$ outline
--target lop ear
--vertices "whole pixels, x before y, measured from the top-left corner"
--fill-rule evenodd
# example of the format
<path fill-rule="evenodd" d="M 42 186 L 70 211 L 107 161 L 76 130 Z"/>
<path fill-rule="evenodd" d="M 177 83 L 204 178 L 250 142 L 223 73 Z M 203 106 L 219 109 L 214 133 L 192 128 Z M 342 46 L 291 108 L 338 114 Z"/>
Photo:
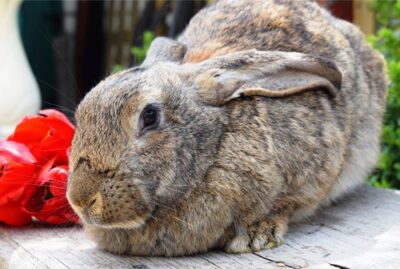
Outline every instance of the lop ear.
<path fill-rule="evenodd" d="M 142 66 L 148 66 L 152 65 L 157 62 L 163 61 L 176 62 L 180 63 L 185 55 L 187 49 L 185 45 L 172 39 L 164 37 L 158 37 L 153 40 L 147 53 L 146 58 L 142 64 Z"/>
<path fill-rule="evenodd" d="M 262 51 L 252 50 L 250 51 L 245 51 L 214 58 L 199 64 L 200 66 L 194 78 L 195 83 L 198 87 L 198 94 L 203 101 L 212 105 L 222 105 L 230 100 L 244 96 L 284 97 L 308 91 L 315 91 L 317 90 L 326 92 L 333 97 L 337 95 L 341 87 L 342 76 L 335 63 L 331 60 L 316 56 L 293 52 L 269 51 Z"/>

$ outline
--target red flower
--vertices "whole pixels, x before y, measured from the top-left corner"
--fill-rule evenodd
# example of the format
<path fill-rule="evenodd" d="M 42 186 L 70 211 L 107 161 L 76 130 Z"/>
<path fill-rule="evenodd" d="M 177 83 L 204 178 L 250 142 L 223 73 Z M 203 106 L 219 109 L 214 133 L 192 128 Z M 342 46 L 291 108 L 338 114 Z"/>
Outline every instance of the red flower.
<path fill-rule="evenodd" d="M 57 158 L 57 162 L 66 164 L 68 163 L 67 150 L 70 146 L 74 131 L 74 127 L 65 115 L 55 110 L 47 109 L 39 112 L 39 115 L 25 117 L 17 126 L 14 132 L 7 140 L 19 142 L 25 144 L 37 159 L 39 163 L 43 163 L 56 156 Z"/>
<path fill-rule="evenodd" d="M 68 168 L 66 165 L 54 166 L 55 157 L 42 168 L 37 181 L 38 185 L 33 194 L 28 199 L 23 202 L 24 209 L 29 214 L 44 222 L 54 224 L 77 223 L 79 219 L 72 210 L 69 205 L 65 195 L 66 191 L 68 172 Z"/>
<path fill-rule="evenodd" d="M 36 160 L 25 145 L 16 142 L 6 141 L 0 141 L 0 221 L 4 222 L 11 225 L 18 226 L 30 223 L 31 219 L 30 215 L 23 211 L 21 204 L 22 201 L 34 184 L 34 176 Z"/>
<path fill-rule="evenodd" d="M 0 221 L 13 225 L 22 225 L 30 222 L 32 216 L 42 221 L 53 224 L 76 223 L 78 218 L 71 209 L 65 196 L 68 173 L 68 155 L 71 142 L 74 132 L 74 127 L 68 119 L 60 112 L 48 109 L 40 111 L 38 115 L 25 117 L 17 126 L 13 134 L 5 141 L 0 143 Z"/>

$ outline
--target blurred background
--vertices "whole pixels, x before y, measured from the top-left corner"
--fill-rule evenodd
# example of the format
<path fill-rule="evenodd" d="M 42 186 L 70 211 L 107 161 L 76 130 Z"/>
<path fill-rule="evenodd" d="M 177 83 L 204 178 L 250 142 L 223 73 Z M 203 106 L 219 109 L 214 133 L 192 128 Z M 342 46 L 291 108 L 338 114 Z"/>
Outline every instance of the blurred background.
<path fill-rule="evenodd" d="M 9 0 L 0 0 L 0 58 L 1 56 L 1 45 L 5 37 L 1 35 L 2 25 L 6 16 L 2 9 L 7 10 L 7 2 L 21 2 L 16 16 L 18 29 L 26 57 L 40 92 L 40 107 L 45 108 L 57 108 L 72 118 L 75 107 L 84 95 L 103 78 L 111 73 L 139 63 L 145 58 L 146 51 L 154 37 L 160 35 L 176 38 L 198 10 L 215 1 L 211 0 L 158 0 L 154 1 L 112 0 L 83 1 L 71 0 L 37 0 L 33 1 Z M 400 26 L 400 0 L 316 0 L 319 4 L 327 8 L 336 16 L 354 23 L 359 26 L 373 46 L 384 54 L 388 63 L 389 75 L 391 80 L 389 101 L 383 136 L 383 151 L 378 170 L 367 180 L 372 186 L 400 188 Z M 6 96 L 5 89 L 0 88 L 0 96 Z M 2 105 L 0 97 L 0 110 Z"/>

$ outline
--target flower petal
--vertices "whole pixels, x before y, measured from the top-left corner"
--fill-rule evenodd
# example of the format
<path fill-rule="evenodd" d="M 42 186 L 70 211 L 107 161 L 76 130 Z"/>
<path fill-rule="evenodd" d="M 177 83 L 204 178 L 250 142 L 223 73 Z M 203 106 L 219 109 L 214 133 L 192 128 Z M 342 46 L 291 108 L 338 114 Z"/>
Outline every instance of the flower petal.
<path fill-rule="evenodd" d="M 74 126 L 64 114 L 56 110 L 52 109 L 44 109 L 46 110 L 41 110 L 39 113 L 39 115 L 46 115 L 48 118 L 55 119 L 59 120 L 70 126 L 73 130 L 74 128 Z"/>
<path fill-rule="evenodd" d="M 71 208 L 66 197 L 66 189 L 68 174 L 68 165 L 62 165 L 49 169 L 44 169 L 43 173 L 39 176 L 41 185 L 31 197 L 28 201 L 23 203 L 25 211 L 41 221 L 53 224 L 76 223 L 80 220 L 79 219 Z"/>
<path fill-rule="evenodd" d="M 34 157 L 26 146 L 20 143 L 11 141 L 0 141 L 0 156 L 3 156 L 17 163 L 24 164 L 32 164 L 36 163 L 36 161 L 35 157 Z"/>
<path fill-rule="evenodd" d="M 13 226 L 21 226 L 29 224 L 32 220 L 30 215 L 25 212 L 21 210 L 20 205 L 17 203 L 8 203 L 8 204 L 1 206 L 0 207 L 0 221 Z"/>
<path fill-rule="evenodd" d="M 37 158 L 39 163 L 44 162 L 55 155 L 59 158 L 59 162 L 68 162 L 67 151 L 70 146 L 74 133 L 74 127 L 72 124 L 62 113 L 55 110 L 41 110 L 38 115 L 25 117 L 17 126 L 14 132 L 7 140 L 19 142 L 24 144 L 29 148 L 33 155 Z"/>
<path fill-rule="evenodd" d="M 0 144 L 0 205 L 3 206 L 8 203 L 21 201 L 28 191 L 34 184 L 34 177 L 36 160 L 25 146 L 17 142 L 5 141 L 1 141 Z"/>
<path fill-rule="evenodd" d="M 57 197 L 65 197 L 66 195 L 67 184 L 68 174 L 68 168 L 65 164 L 64 166 L 59 166 L 55 168 L 47 175 L 50 179 L 50 190 L 53 195 Z"/>
<path fill-rule="evenodd" d="M 48 200 L 44 205 L 42 210 L 33 215 L 33 216 L 42 221 L 53 224 L 61 224 L 76 223 L 80 220 L 70 207 L 66 198 L 59 197 L 55 197 Z"/>

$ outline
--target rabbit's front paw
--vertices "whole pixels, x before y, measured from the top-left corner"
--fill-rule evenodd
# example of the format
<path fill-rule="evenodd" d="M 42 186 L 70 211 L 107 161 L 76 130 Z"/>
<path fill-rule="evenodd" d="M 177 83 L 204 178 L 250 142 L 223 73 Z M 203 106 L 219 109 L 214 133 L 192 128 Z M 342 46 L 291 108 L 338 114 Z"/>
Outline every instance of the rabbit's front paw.
<path fill-rule="evenodd" d="M 241 225 L 236 225 L 236 236 L 226 244 L 225 251 L 231 253 L 245 253 L 253 251 L 256 252 L 265 249 L 269 249 L 274 248 L 278 246 L 283 243 L 283 235 L 285 234 L 287 227 L 287 223 L 286 218 L 275 218 L 271 219 L 265 219 L 250 226 L 246 228 Z"/>
<path fill-rule="evenodd" d="M 263 220 L 254 225 L 249 227 L 249 234 L 251 238 L 250 246 L 252 251 L 259 251 L 265 249 L 271 249 L 276 247 L 283 243 L 283 236 L 286 230 L 286 222 L 283 228 L 277 221 L 271 220 Z"/>
<path fill-rule="evenodd" d="M 225 251 L 229 253 L 244 253 L 251 252 L 250 243 L 251 239 L 247 228 L 240 224 L 235 224 L 235 236 L 227 243 L 225 247 Z"/>

